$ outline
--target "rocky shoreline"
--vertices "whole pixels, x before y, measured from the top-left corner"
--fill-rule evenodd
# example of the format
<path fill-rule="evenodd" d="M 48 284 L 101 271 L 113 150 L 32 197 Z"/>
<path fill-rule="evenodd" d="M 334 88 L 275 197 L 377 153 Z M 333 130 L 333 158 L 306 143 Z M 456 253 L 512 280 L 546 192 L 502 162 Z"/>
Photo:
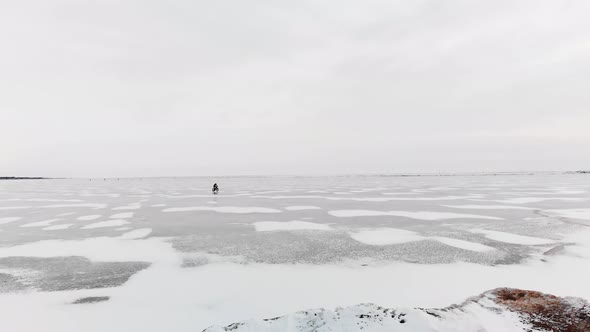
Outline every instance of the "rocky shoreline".
<path fill-rule="evenodd" d="M 499 288 L 487 292 L 467 300 L 461 304 L 439 309 L 426 309 L 422 308 L 400 309 L 385 308 L 372 304 L 364 304 L 332 310 L 324 309 L 307 310 L 280 317 L 235 323 L 225 327 L 216 326 L 208 328 L 202 332 L 249 331 L 272 332 L 353 331 L 373 332 L 382 331 L 418 332 L 473 332 L 492 331 L 521 332 L 543 331 L 566 332 L 590 332 L 590 305 L 585 299 L 568 297 L 564 298 L 529 290 Z"/>

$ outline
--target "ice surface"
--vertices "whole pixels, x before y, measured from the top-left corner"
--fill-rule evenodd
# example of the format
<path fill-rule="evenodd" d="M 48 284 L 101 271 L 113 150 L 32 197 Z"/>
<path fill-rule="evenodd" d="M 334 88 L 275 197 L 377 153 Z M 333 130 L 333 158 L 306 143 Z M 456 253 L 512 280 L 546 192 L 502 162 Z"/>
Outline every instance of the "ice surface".
<path fill-rule="evenodd" d="M 579 296 L 590 299 L 587 270 L 590 259 L 590 233 L 585 212 L 590 209 L 588 177 L 579 175 L 537 176 L 401 177 L 230 178 L 128 179 L 117 181 L 57 180 L 0 182 L 0 218 L 20 218 L 2 225 L 0 240 L 0 307 L 3 329 L 10 331 L 111 332 L 128 331 L 199 331 L 213 325 L 223 325 L 246 320 L 280 316 L 310 308 L 333 308 L 371 302 L 390 307 L 444 307 L 486 290 L 505 286 L 538 290 L 562 296 Z M 115 224 L 124 221 L 125 226 L 82 228 L 114 220 L 103 219 L 87 222 L 77 218 L 92 215 L 110 216 L 132 211 L 132 217 L 114 219 Z M 329 211 L 370 211 L 353 217 L 337 216 Z M 71 304 L 83 298 L 109 298 L 101 303 Z M 213 182 L 219 183 L 224 193 L 214 196 L 208 193 Z M 289 207 L 313 207 L 317 209 L 293 209 Z M 511 326 L 495 330 L 508 331 Z M 334 192 L 349 192 L 338 196 Z"/>

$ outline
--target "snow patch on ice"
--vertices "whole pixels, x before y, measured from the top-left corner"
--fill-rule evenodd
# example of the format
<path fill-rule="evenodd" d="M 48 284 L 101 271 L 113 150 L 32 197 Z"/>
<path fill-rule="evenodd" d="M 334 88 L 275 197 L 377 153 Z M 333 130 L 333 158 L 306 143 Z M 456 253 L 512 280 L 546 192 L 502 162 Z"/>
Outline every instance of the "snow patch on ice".
<path fill-rule="evenodd" d="M 121 213 L 115 214 L 110 216 L 111 219 L 128 219 L 133 217 L 134 213 L 135 212 L 123 212 L 125 213 Z"/>
<path fill-rule="evenodd" d="M 399 244 L 409 242 L 420 241 L 425 239 L 425 237 L 421 236 L 414 232 L 400 229 L 388 228 L 364 230 L 349 233 L 351 238 L 359 242 L 370 245 L 384 245 Z"/>
<path fill-rule="evenodd" d="M 311 210 L 321 210 L 321 208 L 316 206 L 289 206 L 284 208 L 289 211 L 294 211 Z"/>
<path fill-rule="evenodd" d="M 199 211 L 211 211 L 221 213 L 234 213 L 238 214 L 255 213 L 280 213 L 283 211 L 275 209 L 262 207 L 245 207 L 223 206 L 219 207 L 197 206 L 192 207 L 188 207 L 168 208 L 161 211 L 164 212 L 176 212 Z"/>
<path fill-rule="evenodd" d="M 444 212 L 418 211 L 386 211 L 364 210 L 334 210 L 327 212 L 331 215 L 337 217 L 357 217 L 380 216 L 395 216 L 423 220 L 432 220 L 463 219 L 480 219 L 499 220 L 503 220 L 503 218 L 489 216 L 469 214 L 464 214 Z"/>
<path fill-rule="evenodd" d="M 91 229 L 107 227 L 114 227 L 129 224 L 129 222 L 125 220 L 119 219 L 115 219 L 117 220 L 111 220 L 100 222 L 94 223 L 81 227 L 83 229 Z"/>
<path fill-rule="evenodd" d="M 434 240 L 444 244 L 450 246 L 461 249 L 472 251 L 481 252 L 485 252 L 494 251 L 496 248 L 491 247 L 478 243 L 462 240 L 452 238 L 444 237 L 429 237 L 428 239 Z"/>
<path fill-rule="evenodd" d="M 101 215 L 87 215 L 85 216 L 81 216 L 77 218 L 77 220 L 84 221 L 89 221 L 97 219 L 101 217 Z"/>
<path fill-rule="evenodd" d="M 54 225 L 47 227 L 43 228 L 43 230 L 61 230 L 66 229 L 70 227 L 75 224 L 61 224 L 59 225 Z"/>
<path fill-rule="evenodd" d="M 301 221 L 278 222 L 266 221 L 261 222 L 257 222 L 253 223 L 253 224 L 257 232 L 276 231 L 283 231 L 306 230 L 322 230 L 327 231 L 332 229 L 329 225 L 309 222 Z"/>
<path fill-rule="evenodd" d="M 151 228 L 145 228 L 141 229 L 138 229 L 125 233 L 120 236 L 120 238 L 125 239 L 132 240 L 144 238 L 150 234 L 151 234 L 152 230 Z"/>
<path fill-rule="evenodd" d="M 133 203 L 135 204 L 130 204 L 125 206 L 121 206 L 113 208 L 112 210 L 136 210 L 141 208 L 141 204 L 137 203 Z"/>
<path fill-rule="evenodd" d="M 590 208 L 578 208 L 576 209 L 558 209 L 546 210 L 544 211 L 554 215 L 555 215 L 567 218 L 576 219 L 586 220 L 590 220 Z"/>
<path fill-rule="evenodd" d="M 534 203 L 552 200 L 564 201 L 575 202 L 580 202 L 589 200 L 588 198 L 566 197 L 516 197 L 518 198 L 502 199 L 494 200 L 472 199 L 475 201 L 487 201 L 508 204 L 523 204 Z"/>
<path fill-rule="evenodd" d="M 536 245 L 553 244 L 557 242 L 554 240 L 527 236 L 510 233 L 480 229 L 472 229 L 471 232 L 485 235 L 486 237 L 495 241 L 514 244 L 525 245 Z"/>
<path fill-rule="evenodd" d="M 442 205 L 440 206 L 459 209 L 469 209 L 490 210 L 501 210 L 505 209 L 522 210 L 533 210 L 536 208 L 525 207 L 521 206 L 499 205 Z"/>
<path fill-rule="evenodd" d="M 17 221 L 23 219 L 20 217 L 3 217 L 1 218 L 0 219 L 0 224 L 5 224 Z"/>
<path fill-rule="evenodd" d="M 51 220 L 46 220 L 37 222 L 29 223 L 21 225 L 20 227 L 43 227 L 48 226 L 53 222 L 61 220 L 62 219 L 49 219 Z"/>

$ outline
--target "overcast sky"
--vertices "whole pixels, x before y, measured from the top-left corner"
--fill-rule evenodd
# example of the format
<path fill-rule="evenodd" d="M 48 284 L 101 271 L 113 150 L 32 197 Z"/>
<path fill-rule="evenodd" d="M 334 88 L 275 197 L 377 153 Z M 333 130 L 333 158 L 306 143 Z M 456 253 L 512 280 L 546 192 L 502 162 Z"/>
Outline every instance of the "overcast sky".
<path fill-rule="evenodd" d="M 324 0 L 294 1 L 260 0 L 244 1 L 146 0 L 19 0 L 0 3 L 0 175 L 87 177 L 119 176 L 283 174 L 319 174 L 590 169 L 590 1 L 513 1 L 368 0 L 362 1 Z"/>

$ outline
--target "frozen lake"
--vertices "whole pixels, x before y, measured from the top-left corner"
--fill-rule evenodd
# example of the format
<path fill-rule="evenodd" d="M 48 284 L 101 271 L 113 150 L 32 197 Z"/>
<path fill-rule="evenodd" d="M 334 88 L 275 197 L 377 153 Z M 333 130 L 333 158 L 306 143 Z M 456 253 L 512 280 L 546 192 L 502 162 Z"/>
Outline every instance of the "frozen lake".
<path fill-rule="evenodd" d="M 391 306 L 445 306 L 494 287 L 519 287 L 590 299 L 590 180 L 588 175 L 537 174 L 496 176 L 400 177 L 371 176 L 321 177 L 182 178 L 0 181 L 0 309 L 3 313 L 3 324 L 11 331 L 130 331 L 199 331 L 213 324 L 226 324 L 246 319 L 283 315 L 296 310 L 371 302 Z M 215 196 L 209 191 L 214 181 L 220 185 L 221 193 Z"/>

